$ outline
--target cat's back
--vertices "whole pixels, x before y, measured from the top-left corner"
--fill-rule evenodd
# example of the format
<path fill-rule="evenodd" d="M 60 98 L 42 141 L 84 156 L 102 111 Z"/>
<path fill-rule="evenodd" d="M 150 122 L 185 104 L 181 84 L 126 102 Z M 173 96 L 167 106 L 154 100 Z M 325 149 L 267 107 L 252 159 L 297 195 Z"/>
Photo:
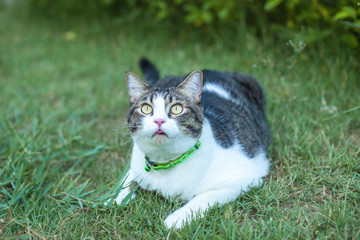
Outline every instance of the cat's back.
<path fill-rule="evenodd" d="M 253 103 L 258 108 L 263 111 L 265 110 L 265 98 L 261 87 L 255 79 L 248 75 L 243 74 L 239 74 L 235 72 L 224 72 L 209 70 L 203 70 L 204 81 L 203 92 L 212 92 L 234 103 L 238 104 L 245 98 L 249 101 Z"/>
<path fill-rule="evenodd" d="M 255 79 L 250 76 L 233 72 L 225 72 L 210 70 L 203 70 L 203 84 L 201 101 L 204 111 L 204 116 L 209 122 L 217 143 L 224 148 L 229 148 L 239 143 L 246 153 L 252 157 L 258 153 L 266 150 L 269 144 L 271 137 L 265 118 L 265 97 L 262 89 L 260 85 Z M 166 88 L 176 86 L 187 77 L 167 76 L 157 83 L 157 86 Z"/>
<path fill-rule="evenodd" d="M 270 132 L 266 123 L 265 116 L 265 99 L 262 88 L 257 81 L 250 76 L 236 73 L 205 70 L 203 72 L 204 83 L 202 93 L 202 103 L 204 110 L 204 115 L 209 121 L 216 141 L 222 148 L 229 148 L 236 144 L 240 144 L 246 153 L 251 157 L 265 150 L 268 146 L 270 139 Z"/>
<path fill-rule="evenodd" d="M 235 72 L 223 72 L 211 70 L 202 70 L 203 76 L 203 92 L 211 92 L 221 96 L 236 103 L 236 99 L 240 100 L 245 97 L 256 105 L 260 109 L 265 112 L 265 100 L 263 92 L 261 87 L 255 79 L 250 76 L 243 74 L 239 74 Z M 174 87 L 181 83 L 186 77 L 172 76 L 167 76 L 162 79 L 155 84 L 155 86 L 165 88 Z"/>

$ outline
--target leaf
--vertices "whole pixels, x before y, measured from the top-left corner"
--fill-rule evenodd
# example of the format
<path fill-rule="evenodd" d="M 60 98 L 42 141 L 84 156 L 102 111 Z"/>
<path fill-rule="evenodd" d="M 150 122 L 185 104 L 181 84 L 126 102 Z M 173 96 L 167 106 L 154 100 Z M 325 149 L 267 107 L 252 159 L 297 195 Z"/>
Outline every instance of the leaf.
<path fill-rule="evenodd" d="M 225 19 L 229 16 L 230 10 L 229 8 L 222 8 L 218 13 L 218 17 L 221 19 Z"/>
<path fill-rule="evenodd" d="M 336 14 L 333 18 L 333 20 L 338 21 L 336 20 L 344 19 L 349 17 L 349 14 L 346 12 L 341 11 L 337 13 Z"/>
<path fill-rule="evenodd" d="M 354 23 L 347 21 L 339 21 L 339 23 L 352 27 L 354 27 L 360 29 L 360 21 L 355 21 L 355 23 Z"/>
<path fill-rule="evenodd" d="M 334 21 L 335 19 L 335 21 L 343 19 L 348 18 L 356 19 L 356 13 L 355 9 L 351 7 L 346 6 L 344 7 L 343 7 L 341 11 L 337 12 L 333 18 Z"/>
<path fill-rule="evenodd" d="M 211 23 L 213 18 L 212 17 L 211 13 L 208 11 L 203 11 L 202 14 L 202 20 L 206 23 Z"/>
<path fill-rule="evenodd" d="M 354 19 L 356 19 L 356 10 L 352 7 L 348 6 L 344 6 L 342 10 L 342 11 L 346 12 Z"/>
<path fill-rule="evenodd" d="M 283 2 L 283 0 L 267 0 L 264 6 L 264 9 L 267 11 L 269 11 L 275 8 Z"/>

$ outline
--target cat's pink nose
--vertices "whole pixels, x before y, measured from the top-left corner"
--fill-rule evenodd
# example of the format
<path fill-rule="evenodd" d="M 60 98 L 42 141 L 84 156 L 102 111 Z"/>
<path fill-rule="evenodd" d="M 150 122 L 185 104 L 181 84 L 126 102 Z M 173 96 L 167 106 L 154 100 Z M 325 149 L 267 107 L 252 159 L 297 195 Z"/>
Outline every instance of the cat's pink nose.
<path fill-rule="evenodd" d="M 160 127 L 158 128 L 160 128 L 162 124 L 166 122 L 165 120 L 161 119 L 157 119 L 153 121 Z"/>

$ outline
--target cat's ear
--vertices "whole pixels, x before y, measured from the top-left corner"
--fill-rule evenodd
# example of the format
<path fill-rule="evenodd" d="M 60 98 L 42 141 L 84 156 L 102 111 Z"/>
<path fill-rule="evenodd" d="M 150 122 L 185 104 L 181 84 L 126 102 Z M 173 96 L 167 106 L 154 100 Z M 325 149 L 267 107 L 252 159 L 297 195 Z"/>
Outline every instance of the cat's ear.
<path fill-rule="evenodd" d="M 150 88 L 150 86 L 143 81 L 135 74 L 131 72 L 127 72 L 126 75 L 126 79 L 128 90 L 128 92 L 130 96 L 130 101 L 133 102 L 144 94 L 144 92 Z"/>
<path fill-rule="evenodd" d="M 199 103 L 201 99 L 201 94 L 203 83 L 203 75 L 202 71 L 198 70 L 196 70 L 189 74 L 187 78 L 179 85 L 178 84 L 177 88 L 186 95 L 191 97 L 194 101 L 194 102 Z"/>

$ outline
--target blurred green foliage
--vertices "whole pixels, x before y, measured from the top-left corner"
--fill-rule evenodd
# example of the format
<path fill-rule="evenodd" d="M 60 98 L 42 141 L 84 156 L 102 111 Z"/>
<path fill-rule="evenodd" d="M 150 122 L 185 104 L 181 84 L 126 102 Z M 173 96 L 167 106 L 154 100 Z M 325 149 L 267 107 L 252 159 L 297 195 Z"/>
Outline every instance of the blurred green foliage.
<path fill-rule="evenodd" d="M 265 32 L 276 36 L 287 31 L 298 32 L 305 29 L 308 36 L 307 43 L 319 41 L 330 35 L 335 33 L 331 31 L 341 31 L 341 37 L 348 46 L 355 48 L 360 48 L 359 42 L 360 36 L 360 0 L 294 0 L 290 1 L 280 0 L 264 0 L 260 1 L 252 0 L 159 0 L 64 0 L 60 1 L 44 0 L 28 0 L 33 7 L 42 9 L 49 13 L 61 16 L 67 16 L 93 13 L 97 14 L 102 13 L 124 17 L 127 15 L 138 16 L 146 16 L 158 21 L 168 21 L 179 26 L 191 26 L 199 28 L 208 27 L 214 28 L 236 26 L 248 26 L 258 32 L 263 33 Z M 324 30 L 328 33 L 320 37 L 314 29 Z"/>
<path fill-rule="evenodd" d="M 360 18 L 360 0 L 309 0 L 305 1 L 299 0 L 288 1 L 282 0 L 266 0 L 264 7 L 265 11 L 268 13 L 270 22 L 280 24 L 292 30 L 299 30 L 304 27 L 308 29 L 316 28 L 325 29 L 329 29 L 329 27 L 338 28 L 338 29 L 345 28 L 345 33 L 341 37 L 348 45 L 355 48 L 359 48 Z"/>

